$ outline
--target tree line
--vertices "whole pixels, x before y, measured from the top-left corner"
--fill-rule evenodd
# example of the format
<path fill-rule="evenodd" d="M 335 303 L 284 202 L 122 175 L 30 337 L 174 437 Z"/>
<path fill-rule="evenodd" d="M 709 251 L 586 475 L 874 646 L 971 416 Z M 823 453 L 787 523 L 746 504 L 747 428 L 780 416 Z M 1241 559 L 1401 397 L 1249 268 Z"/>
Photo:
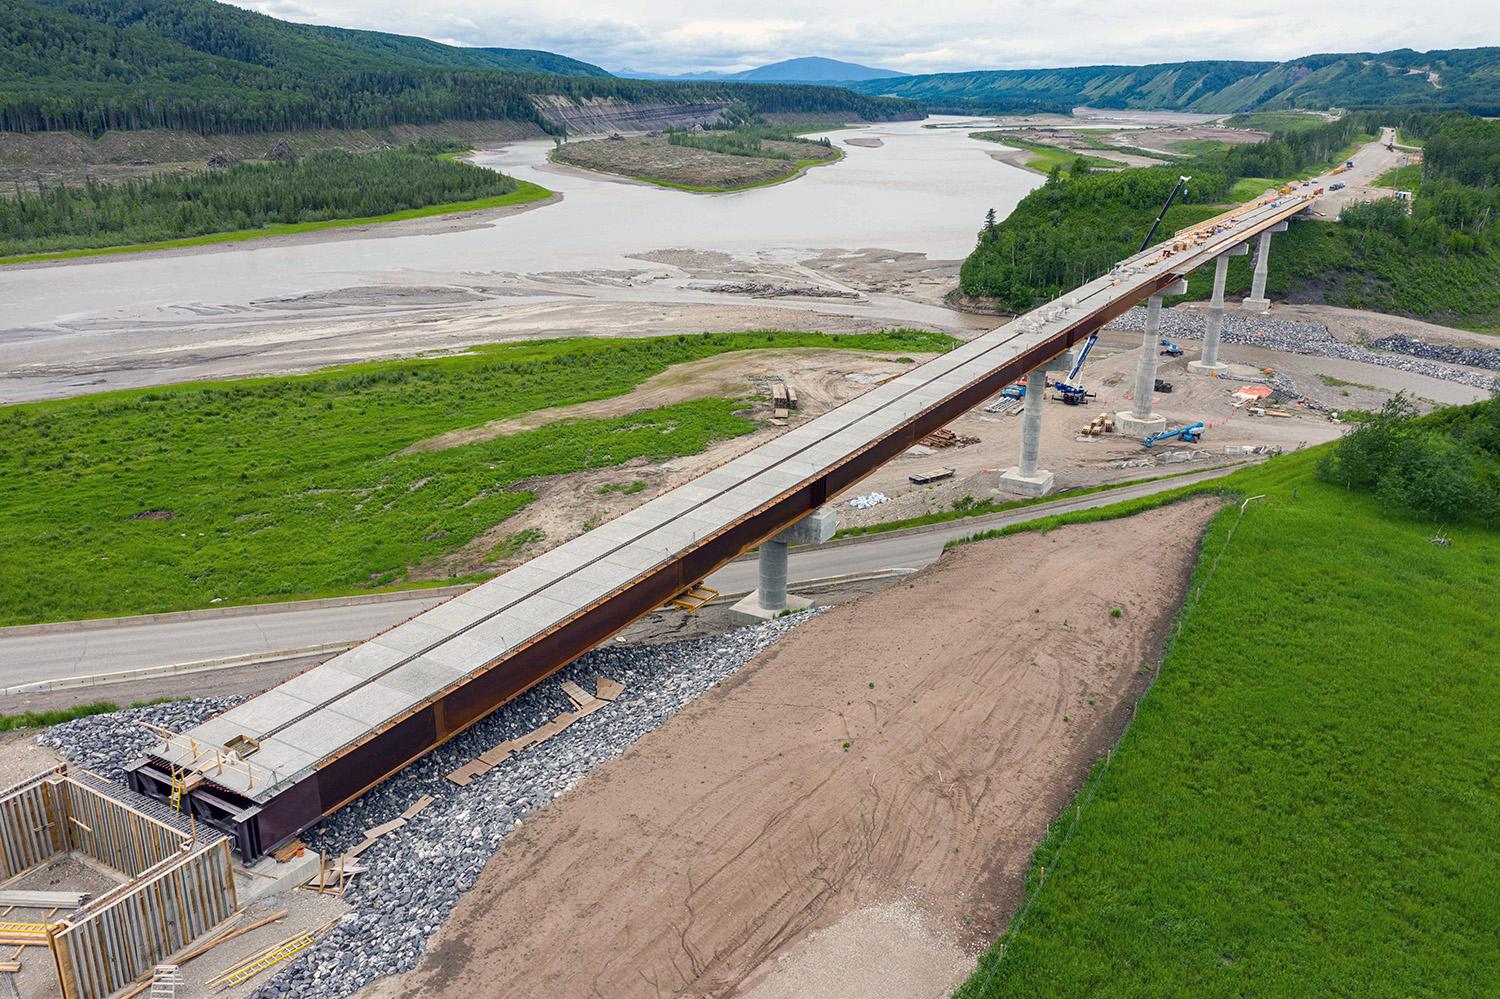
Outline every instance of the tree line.
<path fill-rule="evenodd" d="M 353 31 L 285 40 L 277 33 L 307 28 L 262 17 L 261 31 L 245 30 L 235 19 L 260 17 L 218 4 L 185 4 L 169 18 L 159 8 L 173 6 L 166 0 L 131 0 L 127 3 L 72 0 L 67 4 L 11 0 L 0 24 L 0 132 L 77 131 L 97 136 L 108 130 L 173 129 L 209 134 L 332 128 L 373 128 L 448 120 L 518 119 L 552 130 L 531 99 L 536 95 L 684 103 L 740 100 L 760 113 L 845 113 L 874 120 L 920 116 L 920 107 L 912 102 L 811 85 L 651 81 L 453 66 L 465 51 L 432 44 L 431 54 L 414 39 L 396 39 L 390 52 Z M 531 57 L 515 64 L 588 66 L 569 59 Z M 346 35 L 362 39 L 363 50 L 333 43 Z"/>
<path fill-rule="evenodd" d="M 225 169 L 187 174 L 161 174 L 112 185 L 89 181 L 81 187 L 38 187 L 36 194 L 17 189 L 12 198 L 0 198 L 0 255 L 134 244 L 262 227 L 266 225 L 376 216 L 426 206 L 495 197 L 516 190 L 517 182 L 509 176 L 468 164 L 437 158 L 438 145 L 427 145 L 363 154 L 328 150 L 291 162 L 242 163 Z"/>
<path fill-rule="evenodd" d="M 1001 310 L 1025 311 L 1103 273 L 1134 250 L 1181 173 L 1192 176 L 1185 198 L 1169 212 L 1163 231 L 1186 227 L 1215 213 L 1239 178 L 1284 178 L 1340 155 L 1355 139 L 1392 123 L 1426 141 L 1422 185 L 1413 204 L 1380 201 L 1349 206 L 1338 225 L 1302 221 L 1273 243 L 1273 285 L 1294 280 L 1328 285 L 1329 302 L 1439 318 L 1494 318 L 1500 309 L 1500 124 L 1457 112 L 1398 111 L 1360 111 L 1318 127 L 1276 134 L 1263 143 L 1243 145 L 1161 167 L 1139 168 L 1109 174 L 1057 173 L 1022 201 L 1005 221 L 981 229 L 976 248 L 961 268 L 961 289 L 968 295 L 993 297 Z M 1230 291 L 1246 276 L 1247 265 L 1240 259 L 1230 263 Z M 1203 293 L 1200 279 L 1190 284 L 1194 296 Z"/>

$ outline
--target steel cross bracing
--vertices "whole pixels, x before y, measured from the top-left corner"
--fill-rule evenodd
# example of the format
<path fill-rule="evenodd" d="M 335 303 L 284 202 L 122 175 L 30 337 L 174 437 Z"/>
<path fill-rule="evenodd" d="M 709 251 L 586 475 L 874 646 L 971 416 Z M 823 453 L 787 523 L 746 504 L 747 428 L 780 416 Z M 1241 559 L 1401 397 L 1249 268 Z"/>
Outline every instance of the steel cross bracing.
<path fill-rule="evenodd" d="M 1133 305 L 1247 239 L 1308 207 L 1308 198 L 1288 198 L 1245 209 L 1230 221 L 1217 220 L 1208 237 L 1162 244 L 1129 258 L 1106 275 L 990 333 L 977 338 L 631 511 L 309 670 L 152 749 L 131 771 L 136 789 L 165 797 L 163 775 L 195 765 L 184 745 L 221 747 L 238 735 L 258 741 L 258 748 L 236 766 L 218 766 L 187 798 L 201 817 L 235 833 L 244 822 L 266 826 L 235 839 L 243 854 L 267 849 L 451 736 L 753 545 L 785 527 L 1021 375 L 1079 342 Z"/>

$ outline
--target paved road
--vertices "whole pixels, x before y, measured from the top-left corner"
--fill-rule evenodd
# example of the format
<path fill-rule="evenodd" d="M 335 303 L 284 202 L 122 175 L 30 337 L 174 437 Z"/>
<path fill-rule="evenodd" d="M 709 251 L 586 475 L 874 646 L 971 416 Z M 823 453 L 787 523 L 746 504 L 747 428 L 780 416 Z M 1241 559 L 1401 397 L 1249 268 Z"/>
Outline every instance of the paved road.
<path fill-rule="evenodd" d="M 441 601 L 432 594 L 415 594 L 409 598 L 349 606 L 315 606 L 210 618 L 183 616 L 143 623 L 123 623 L 35 634 L 0 634 L 0 680 L 5 687 L 234 657 L 277 658 L 314 647 L 361 641 Z M 791 581 L 806 581 L 899 568 L 919 569 L 937 559 L 946 541 L 989 529 L 1065 512 L 1101 506 L 1224 475 L 1234 469 L 1226 468 L 1049 502 L 1008 513 L 972 518 L 920 530 L 879 534 L 827 546 L 794 550 L 788 561 Z M 726 594 L 747 592 L 755 587 L 756 564 L 751 559 L 732 563 L 707 579 L 708 584 Z"/>

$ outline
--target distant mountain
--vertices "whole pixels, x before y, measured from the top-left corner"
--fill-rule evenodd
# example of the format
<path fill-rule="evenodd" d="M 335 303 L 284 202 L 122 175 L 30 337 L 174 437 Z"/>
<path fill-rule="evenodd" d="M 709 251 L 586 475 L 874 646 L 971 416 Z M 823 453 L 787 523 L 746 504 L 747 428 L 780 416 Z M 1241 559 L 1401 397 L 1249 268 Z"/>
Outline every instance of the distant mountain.
<path fill-rule="evenodd" d="M 907 75 L 896 71 L 870 67 L 850 62 L 820 57 L 800 57 L 786 60 L 735 73 L 706 72 L 681 74 L 672 76 L 641 71 L 625 70 L 616 71 L 618 76 L 639 79 L 738 82 L 797 83 L 838 83 L 902 77 Z"/>
<path fill-rule="evenodd" d="M 76 131 L 97 135 L 109 130 L 162 129 L 217 134 L 336 128 L 371 128 L 450 121 L 511 120 L 557 129 L 559 109 L 608 103 L 628 111 L 632 105 L 694 105 L 706 117 L 736 98 L 763 112 L 836 114 L 869 120 L 921 117 L 919 105 L 827 86 L 714 82 L 658 82 L 616 79 L 599 67 L 550 52 L 523 49 L 455 47 L 416 37 L 287 22 L 213 0 L 0 0 L 0 132 Z"/>
<path fill-rule="evenodd" d="M 949 109 L 958 111 L 1065 110 L 1078 106 L 1220 113 L 1262 109 L 1442 105 L 1489 113 L 1500 111 L 1500 47 L 1419 52 L 1407 49 L 1381 53 L 1322 54 L 1281 62 L 1200 61 L 1139 66 L 1097 66 L 1054 69 L 980 71 L 909 76 L 900 79 L 851 82 L 850 87 L 865 93 L 907 97 L 921 101 L 932 111 Z"/>

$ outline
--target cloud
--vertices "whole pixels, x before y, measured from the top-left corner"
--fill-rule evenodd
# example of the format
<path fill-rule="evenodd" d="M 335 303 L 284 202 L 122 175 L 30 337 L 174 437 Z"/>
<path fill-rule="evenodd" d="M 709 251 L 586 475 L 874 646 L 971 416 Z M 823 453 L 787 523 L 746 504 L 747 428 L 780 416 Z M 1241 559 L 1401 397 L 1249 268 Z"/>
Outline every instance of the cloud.
<path fill-rule="evenodd" d="M 1162 9 L 1157 16 L 1143 16 L 1142 8 L 1104 0 L 953 0 L 928 6 L 890 0 L 822 0 L 819 4 L 735 0 L 614 0 L 607 8 L 592 0 L 553 0 L 542 6 L 511 0 L 429 0 L 420 6 L 394 0 L 240 0 L 241 4 L 277 17 L 418 35 L 468 45 L 547 49 L 613 69 L 647 69 L 668 73 L 705 70 L 733 71 L 796 56 L 821 55 L 914 73 L 988 69 L 1186 61 L 1194 59 L 1281 60 L 1315 52 L 1459 47 L 1500 42 L 1491 0 L 1445 0 L 1414 15 L 1407 0 L 1364 0 L 1355 19 L 1340 8 L 1297 10 L 1295 21 L 1253 8 L 1211 4 Z"/>

